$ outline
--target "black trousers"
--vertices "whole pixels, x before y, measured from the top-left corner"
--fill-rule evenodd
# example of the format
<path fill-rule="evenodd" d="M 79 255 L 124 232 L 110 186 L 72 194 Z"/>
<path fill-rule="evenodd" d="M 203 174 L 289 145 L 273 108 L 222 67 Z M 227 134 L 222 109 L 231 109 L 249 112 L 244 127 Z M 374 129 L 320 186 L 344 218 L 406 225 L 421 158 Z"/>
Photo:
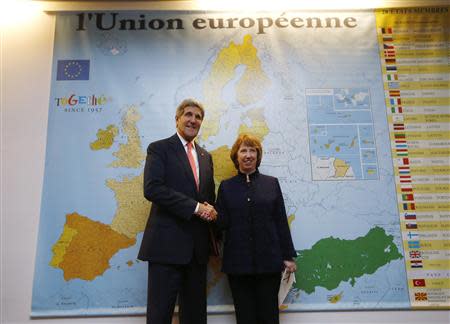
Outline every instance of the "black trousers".
<path fill-rule="evenodd" d="M 148 281 L 147 316 L 147 324 L 171 324 L 175 305 L 178 295 L 179 315 L 179 324 L 206 324 L 207 319 L 206 306 L 206 264 L 199 264 L 194 257 L 190 264 L 184 265 L 158 264 L 149 262 Z"/>
<path fill-rule="evenodd" d="M 271 273 L 269 274 L 235 275 L 228 274 L 228 277 L 235 308 L 237 324 L 279 324 L 278 294 L 281 277 L 281 273 Z"/>

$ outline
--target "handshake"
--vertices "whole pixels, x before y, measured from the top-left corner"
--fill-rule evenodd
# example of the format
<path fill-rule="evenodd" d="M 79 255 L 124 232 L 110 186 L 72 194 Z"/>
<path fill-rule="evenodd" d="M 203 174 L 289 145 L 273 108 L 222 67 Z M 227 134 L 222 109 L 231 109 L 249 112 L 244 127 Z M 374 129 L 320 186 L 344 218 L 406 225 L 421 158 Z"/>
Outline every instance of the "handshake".
<path fill-rule="evenodd" d="M 207 202 L 203 202 L 205 203 L 199 203 L 199 208 L 197 212 L 197 215 L 201 218 L 206 221 L 215 221 L 217 218 L 217 212 L 212 205 L 211 205 Z"/>

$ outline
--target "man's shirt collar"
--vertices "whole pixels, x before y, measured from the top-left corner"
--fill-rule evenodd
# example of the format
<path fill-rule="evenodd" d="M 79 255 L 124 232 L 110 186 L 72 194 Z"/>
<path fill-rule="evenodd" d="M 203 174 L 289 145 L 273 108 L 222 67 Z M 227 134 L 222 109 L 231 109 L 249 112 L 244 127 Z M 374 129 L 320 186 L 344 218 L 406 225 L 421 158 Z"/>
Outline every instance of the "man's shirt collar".
<path fill-rule="evenodd" d="M 183 145 L 183 147 L 186 147 L 187 142 L 188 143 L 178 132 L 177 130 L 177 135 Z M 196 141 L 192 140 L 192 146 L 195 151 L 195 142 Z"/>

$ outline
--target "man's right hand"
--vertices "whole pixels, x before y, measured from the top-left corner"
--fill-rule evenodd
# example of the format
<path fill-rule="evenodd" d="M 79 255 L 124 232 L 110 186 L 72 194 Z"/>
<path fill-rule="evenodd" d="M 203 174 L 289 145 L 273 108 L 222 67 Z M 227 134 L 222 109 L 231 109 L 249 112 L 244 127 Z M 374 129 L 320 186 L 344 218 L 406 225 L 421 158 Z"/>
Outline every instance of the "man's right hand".
<path fill-rule="evenodd" d="M 207 221 L 212 221 L 216 220 L 217 216 L 217 212 L 212 205 L 211 206 L 208 202 L 204 202 L 199 204 L 199 208 L 197 212 L 197 215 L 201 218 Z"/>

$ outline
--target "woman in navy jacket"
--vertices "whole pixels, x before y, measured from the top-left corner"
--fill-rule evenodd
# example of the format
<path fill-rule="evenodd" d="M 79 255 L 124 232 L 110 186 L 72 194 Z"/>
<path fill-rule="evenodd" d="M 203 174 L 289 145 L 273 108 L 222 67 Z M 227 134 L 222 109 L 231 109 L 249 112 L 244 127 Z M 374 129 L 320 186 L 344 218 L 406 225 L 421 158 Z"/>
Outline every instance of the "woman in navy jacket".
<path fill-rule="evenodd" d="M 218 213 L 217 227 L 224 231 L 223 267 L 222 271 L 227 274 L 233 298 L 236 314 L 237 324 L 279 324 L 278 293 L 282 271 L 286 268 L 288 272 L 293 272 L 297 269 L 294 260 L 296 253 L 292 241 L 289 228 L 281 189 L 277 178 L 261 174 L 258 170 L 262 156 L 262 147 L 258 138 L 248 135 L 240 135 L 233 146 L 230 155 L 239 174 L 220 183 L 216 205 Z"/>

